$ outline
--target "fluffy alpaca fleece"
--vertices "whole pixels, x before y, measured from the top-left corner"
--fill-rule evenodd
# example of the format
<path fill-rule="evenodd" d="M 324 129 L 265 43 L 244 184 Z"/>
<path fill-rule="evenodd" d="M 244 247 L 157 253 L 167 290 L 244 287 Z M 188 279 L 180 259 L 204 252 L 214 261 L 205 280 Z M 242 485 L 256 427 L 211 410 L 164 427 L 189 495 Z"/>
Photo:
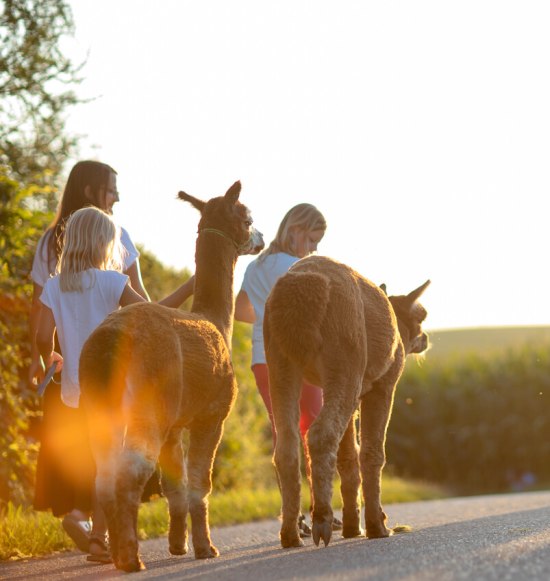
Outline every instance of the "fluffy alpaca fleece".
<path fill-rule="evenodd" d="M 386 526 L 380 498 L 381 471 L 385 462 L 385 438 L 396 385 L 404 368 L 406 355 L 426 351 L 429 339 L 420 327 L 427 313 L 417 301 L 429 282 L 407 295 L 388 298 L 383 290 L 347 266 L 325 257 L 313 256 L 299 261 L 276 283 L 266 303 L 264 331 L 272 404 L 277 437 L 274 459 L 279 478 L 282 496 L 282 523 L 280 536 L 283 547 L 302 546 L 297 523 L 300 512 L 299 424 L 299 399 L 302 378 L 323 388 L 324 406 L 307 433 L 313 494 L 312 533 L 316 545 L 322 538 L 326 546 L 331 539 L 333 514 L 331 504 L 333 481 L 336 467 L 340 475 L 343 504 L 343 537 L 361 536 L 358 491 L 362 482 L 366 528 L 368 538 L 387 537 L 391 532 Z M 360 449 L 357 448 L 354 412 L 360 407 Z"/>
<path fill-rule="evenodd" d="M 222 434 L 224 422 L 229 413 L 237 393 L 230 352 L 233 314 L 233 273 L 238 254 L 258 254 L 263 247 L 262 235 L 251 227 L 250 212 L 238 199 L 241 187 L 238 181 L 223 196 L 203 202 L 180 191 L 179 198 L 189 202 L 201 212 L 197 242 L 194 299 L 191 313 L 149 303 L 139 303 L 114 312 L 98 327 L 85 344 L 80 358 L 80 377 L 83 405 L 87 413 L 90 427 L 90 439 L 97 466 L 96 490 L 108 520 L 111 551 L 116 567 L 130 572 L 145 568 L 138 555 L 137 514 L 142 492 L 158 461 L 161 467 L 163 491 L 168 500 L 170 516 L 169 551 L 178 555 L 187 553 L 187 513 L 191 516 L 193 545 L 196 558 L 216 557 L 219 553 L 210 540 L 207 498 L 211 491 L 213 462 Z M 182 440 L 183 429 L 189 430 L 189 447 L 185 461 Z"/>

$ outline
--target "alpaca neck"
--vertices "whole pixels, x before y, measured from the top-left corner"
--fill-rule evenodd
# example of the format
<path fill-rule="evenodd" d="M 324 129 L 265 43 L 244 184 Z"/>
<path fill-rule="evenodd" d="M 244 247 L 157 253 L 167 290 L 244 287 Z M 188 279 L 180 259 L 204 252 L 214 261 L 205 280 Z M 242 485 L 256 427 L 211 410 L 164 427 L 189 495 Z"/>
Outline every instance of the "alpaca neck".
<path fill-rule="evenodd" d="M 225 339 L 227 346 L 231 348 L 231 341 L 233 325 L 234 307 L 233 284 L 235 266 L 237 257 L 234 247 L 222 238 L 206 234 L 201 236 L 199 233 L 196 248 L 196 266 L 194 290 L 194 298 L 191 311 L 203 315 L 216 326 Z"/>

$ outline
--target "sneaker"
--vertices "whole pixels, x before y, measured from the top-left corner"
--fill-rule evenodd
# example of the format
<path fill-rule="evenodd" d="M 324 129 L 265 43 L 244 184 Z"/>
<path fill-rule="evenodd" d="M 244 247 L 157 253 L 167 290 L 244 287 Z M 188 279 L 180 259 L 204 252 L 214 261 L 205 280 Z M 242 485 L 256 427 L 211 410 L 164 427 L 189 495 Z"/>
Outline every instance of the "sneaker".
<path fill-rule="evenodd" d="M 333 531 L 338 531 L 342 530 L 343 526 L 343 525 L 342 521 L 335 517 L 333 517 L 332 528 Z"/>
<path fill-rule="evenodd" d="M 82 520 L 84 521 L 78 520 L 73 514 L 67 514 L 62 521 L 63 528 L 67 534 L 73 541 L 79 550 L 88 554 L 90 540 L 91 526 L 89 521 Z"/>
<path fill-rule="evenodd" d="M 307 523 L 305 519 L 305 515 L 301 514 L 299 517 L 298 522 L 298 526 L 301 539 L 302 538 L 310 537 L 312 533 L 310 526 Z"/>

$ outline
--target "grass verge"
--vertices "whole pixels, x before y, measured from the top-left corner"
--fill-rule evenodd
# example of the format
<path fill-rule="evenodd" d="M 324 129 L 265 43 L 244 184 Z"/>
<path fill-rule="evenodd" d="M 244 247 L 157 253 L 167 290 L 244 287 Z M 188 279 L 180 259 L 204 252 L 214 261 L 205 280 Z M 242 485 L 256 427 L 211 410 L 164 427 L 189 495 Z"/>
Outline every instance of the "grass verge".
<path fill-rule="evenodd" d="M 74 544 L 64 532 L 58 519 L 48 513 L 36 512 L 29 508 L 17 507 L 9 504 L 0 511 L 0 560 L 10 560 L 42 556 L 65 550 L 74 550 Z M 280 511 L 280 492 L 276 489 L 236 490 L 212 493 L 209 504 L 210 526 L 220 526 L 273 518 L 277 517 Z M 450 496 L 442 488 L 428 484 L 408 481 L 388 476 L 383 481 L 383 504 L 432 499 Z M 168 527 L 167 503 L 163 497 L 141 506 L 138 521 L 138 531 L 141 539 L 154 538 L 166 534 Z M 338 486 L 335 486 L 333 506 L 336 510 L 341 509 L 341 500 Z M 309 502 L 309 492 L 306 483 L 301 490 L 305 509 Z"/>

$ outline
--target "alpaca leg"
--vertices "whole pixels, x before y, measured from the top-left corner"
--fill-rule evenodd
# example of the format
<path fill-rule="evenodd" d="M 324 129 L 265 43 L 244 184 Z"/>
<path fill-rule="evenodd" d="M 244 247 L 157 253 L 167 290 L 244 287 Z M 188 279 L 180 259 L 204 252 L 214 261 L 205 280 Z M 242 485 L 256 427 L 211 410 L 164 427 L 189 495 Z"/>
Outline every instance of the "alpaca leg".
<path fill-rule="evenodd" d="M 212 489 L 212 470 L 216 452 L 221 438 L 223 427 L 223 419 L 218 416 L 207 418 L 203 416 L 199 421 L 193 422 L 190 428 L 190 438 L 188 458 L 188 475 L 189 479 L 188 492 L 189 512 L 191 517 L 192 531 L 192 539 L 195 556 L 198 559 L 217 557 L 219 553 L 217 549 L 211 542 L 208 517 L 208 497 Z"/>
<path fill-rule="evenodd" d="M 160 464 L 162 471 L 162 490 L 168 501 L 170 518 L 169 537 L 169 549 L 171 554 L 182 555 L 188 553 L 188 541 L 187 522 L 188 504 L 186 486 L 186 476 L 181 429 L 172 434 L 161 450 L 160 459 Z"/>
<path fill-rule="evenodd" d="M 322 538 L 326 547 L 330 541 L 332 530 L 333 513 L 331 504 L 338 449 L 345 431 L 357 406 L 356 394 L 359 393 L 360 379 L 341 376 L 337 378 L 323 378 L 324 386 L 324 404 L 320 414 L 313 423 L 307 435 L 311 464 L 314 502 L 313 503 L 313 512 L 312 535 L 316 545 Z M 344 391 L 350 394 L 346 397 L 341 397 Z M 342 386 L 350 386 L 347 391 Z"/>
<path fill-rule="evenodd" d="M 362 535 L 363 533 L 360 526 L 360 513 L 358 501 L 359 493 L 359 489 L 361 481 L 360 476 L 358 446 L 356 440 L 355 418 L 353 416 L 347 427 L 339 446 L 337 458 L 337 467 L 341 481 L 341 491 L 343 502 L 343 527 L 342 534 L 344 538 L 350 538 Z"/>
<path fill-rule="evenodd" d="M 391 532 L 386 526 L 386 517 L 381 504 L 381 475 L 385 460 L 385 440 L 387 427 L 389 422 L 395 384 L 386 384 L 381 381 L 374 384 L 372 390 L 364 395 L 361 402 L 361 432 L 360 459 L 363 495 L 365 508 L 365 523 L 368 538 L 378 538 L 390 536 Z"/>
<path fill-rule="evenodd" d="M 301 510 L 300 438 L 299 424 L 300 414 L 299 404 L 302 380 L 301 371 L 284 358 L 277 358 L 274 351 L 270 358 L 269 376 L 270 384 L 270 391 L 276 434 L 276 442 L 274 454 L 274 460 L 282 496 L 282 524 L 280 534 L 282 548 L 298 547 L 304 544 L 300 537 L 298 523 Z"/>
<path fill-rule="evenodd" d="M 156 462 L 160 452 L 160 445 L 156 430 L 142 422 L 139 426 L 139 430 L 128 424 L 125 442 L 125 446 L 120 456 L 116 480 L 116 499 L 118 510 L 118 532 L 119 538 L 117 567 L 128 572 L 138 571 L 145 568 L 138 554 L 137 523 L 138 510 L 145 485 L 155 470 Z"/>

